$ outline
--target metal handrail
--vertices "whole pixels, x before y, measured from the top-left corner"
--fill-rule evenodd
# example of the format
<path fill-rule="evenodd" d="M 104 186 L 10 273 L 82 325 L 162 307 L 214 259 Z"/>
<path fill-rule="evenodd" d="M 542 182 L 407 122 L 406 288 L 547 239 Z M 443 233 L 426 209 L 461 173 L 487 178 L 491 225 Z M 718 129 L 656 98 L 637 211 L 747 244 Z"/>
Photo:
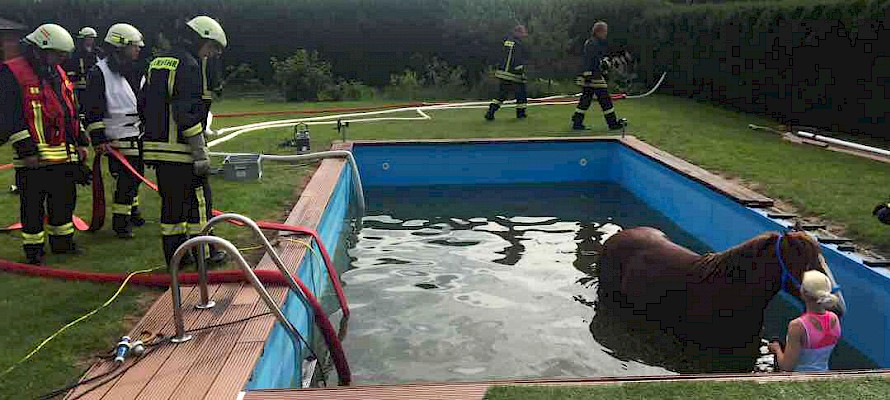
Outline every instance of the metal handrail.
<path fill-rule="evenodd" d="M 193 336 L 186 332 L 183 319 L 181 295 L 178 273 L 180 262 L 184 255 L 194 247 L 210 244 L 221 247 L 233 255 L 235 262 L 243 271 L 251 284 L 257 292 L 262 300 L 291 337 L 296 349 L 300 349 L 300 336 L 297 330 L 286 317 L 236 247 L 230 242 L 224 239 L 212 236 L 198 236 L 188 240 L 179 247 L 174 254 L 170 263 L 171 283 L 171 291 L 173 303 L 174 322 L 176 331 L 176 335 L 170 340 L 174 343 L 182 343 L 191 340 Z"/>
<path fill-rule="evenodd" d="M 283 261 L 263 233 L 261 229 L 254 220 L 242 215 L 234 213 L 226 213 L 214 217 L 208 221 L 202 230 L 201 235 L 207 235 L 214 226 L 220 223 L 235 220 L 240 222 L 251 229 L 260 240 L 262 245 L 284 277 L 291 291 L 300 295 L 302 301 L 306 302 L 307 295 L 301 287 L 297 283 L 295 278 L 285 266 Z M 201 290 L 201 300 L 202 304 L 213 303 L 208 299 L 207 282 L 207 269 L 203 264 L 205 263 L 199 263 L 198 267 L 199 277 L 199 284 L 202 285 Z"/>
<path fill-rule="evenodd" d="M 185 332 L 182 318 L 180 293 L 177 273 L 181 255 L 198 245 L 203 253 L 204 244 L 226 243 L 225 249 L 236 255 L 236 260 L 245 272 L 251 283 L 288 332 L 294 342 L 296 365 L 300 365 L 301 358 L 299 353 L 301 336 L 270 296 L 237 249 L 229 242 L 213 236 L 206 236 L 216 224 L 227 221 L 236 220 L 251 228 L 259 238 L 275 264 L 285 278 L 290 289 L 310 308 L 315 316 L 315 321 L 322 333 L 331 355 L 335 357 L 335 365 L 341 385 L 348 385 L 351 381 L 351 374 L 341 342 L 341 335 L 345 333 L 345 319 L 341 321 L 341 328 L 339 333 L 334 328 L 318 299 L 299 279 L 295 278 L 285 266 L 283 261 L 265 236 L 257 223 L 248 217 L 232 213 L 217 215 L 205 224 L 200 236 L 190 239 L 177 249 L 171 262 L 172 286 L 174 305 L 174 317 L 176 325 L 176 337 L 171 341 L 178 343 L 189 341 L 192 337 Z M 198 264 L 201 301 L 195 308 L 204 309 L 213 307 L 214 302 L 210 301 L 207 288 L 207 270 L 203 262 L 203 254 L 200 255 Z"/>

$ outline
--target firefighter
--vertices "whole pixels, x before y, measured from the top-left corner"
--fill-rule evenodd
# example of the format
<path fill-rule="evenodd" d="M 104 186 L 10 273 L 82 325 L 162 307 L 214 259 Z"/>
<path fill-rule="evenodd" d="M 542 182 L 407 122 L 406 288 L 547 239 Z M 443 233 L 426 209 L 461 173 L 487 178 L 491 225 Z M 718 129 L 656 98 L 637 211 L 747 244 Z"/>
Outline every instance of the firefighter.
<path fill-rule="evenodd" d="M 0 66 L 0 127 L 0 144 L 10 142 L 15 151 L 14 164 L 20 199 L 20 215 L 24 252 L 28 263 L 38 265 L 44 264 L 44 244 L 48 235 L 51 251 L 57 254 L 79 254 L 73 238 L 75 230 L 72 220 L 76 199 L 76 183 L 85 183 L 88 175 L 82 162 L 86 160 L 88 140 L 80 131 L 75 105 L 73 86 L 60 66 L 75 48 L 72 36 L 58 24 L 44 24 L 26 36 L 21 43 L 23 55 L 8 61 Z M 44 228 L 45 216 L 48 220 Z"/>
<path fill-rule="evenodd" d="M 176 49 L 153 59 L 149 66 L 145 84 L 140 92 L 138 108 L 144 125 L 143 156 L 145 163 L 155 169 L 162 201 L 161 216 L 162 246 L 168 266 L 176 249 L 191 235 L 199 234 L 212 210 L 212 200 L 208 176 L 210 172 L 209 152 L 204 137 L 212 96 L 207 81 L 207 64 L 209 59 L 219 56 L 227 44 L 226 35 L 219 23 L 208 16 L 199 16 L 188 21 Z M 224 261 L 226 252 L 210 247 L 210 261 L 216 263 Z"/>
<path fill-rule="evenodd" d="M 499 90 L 498 97 L 492 100 L 488 111 L 485 115 L 485 119 L 490 121 L 494 119 L 495 114 L 507 98 L 510 91 L 514 92 L 516 100 L 516 117 L 520 119 L 526 118 L 527 101 L 527 92 L 526 85 L 527 81 L 525 65 L 527 56 L 526 48 L 522 41 L 529 36 L 526 27 L 518 24 L 504 39 L 503 43 L 504 53 L 504 60 L 502 65 L 495 71 L 494 75 L 499 81 Z"/>
<path fill-rule="evenodd" d="M 83 27 L 77 34 L 78 46 L 73 56 L 68 59 L 63 65 L 63 69 L 66 71 L 69 79 L 75 86 L 75 96 L 79 99 L 86 87 L 86 80 L 89 72 L 96 63 L 100 57 L 100 49 L 95 45 L 95 41 L 98 36 L 97 32 L 94 28 L 88 27 Z"/>
<path fill-rule="evenodd" d="M 602 66 L 608 51 L 608 45 L 606 40 L 608 33 L 608 26 L 603 20 L 595 23 L 591 31 L 592 35 L 584 44 L 583 55 L 583 71 L 577 79 L 578 85 L 582 87 L 582 95 L 572 119 L 574 130 L 584 130 L 589 129 L 583 124 L 585 115 L 595 97 L 598 101 L 610 130 L 618 130 L 624 128 L 627 123 L 626 119 L 618 119 L 615 112 L 609 93 Z"/>
<path fill-rule="evenodd" d="M 120 23 L 110 27 L 104 39 L 107 48 L 106 57 L 96 62 L 96 67 L 89 72 L 86 89 L 83 94 L 81 101 L 85 115 L 85 124 L 93 145 L 99 154 L 105 154 L 112 148 L 118 149 L 140 174 L 145 173 L 139 151 L 140 120 L 138 115 L 136 93 L 138 93 L 143 74 L 136 64 L 141 50 L 144 45 L 143 36 L 138 29 L 131 25 Z M 124 239 L 134 238 L 133 227 L 143 225 L 145 221 L 141 216 L 138 205 L 138 192 L 140 180 L 128 171 L 119 160 L 109 155 L 109 170 L 116 180 L 114 198 L 112 228 L 118 237 Z"/>

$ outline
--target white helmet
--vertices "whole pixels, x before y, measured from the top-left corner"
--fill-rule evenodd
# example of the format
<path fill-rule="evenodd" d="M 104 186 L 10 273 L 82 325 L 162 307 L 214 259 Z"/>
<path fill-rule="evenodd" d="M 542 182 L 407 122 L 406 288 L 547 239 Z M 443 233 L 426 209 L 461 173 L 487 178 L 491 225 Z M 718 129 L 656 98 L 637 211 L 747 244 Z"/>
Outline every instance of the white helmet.
<path fill-rule="evenodd" d="M 99 37 L 97 32 L 94 28 L 90 27 L 84 27 L 78 32 L 77 37 L 81 39 L 84 38 L 95 38 Z"/>
<path fill-rule="evenodd" d="M 119 23 L 111 26 L 108 31 L 104 40 L 105 42 L 117 47 L 124 47 L 132 45 L 135 45 L 139 47 L 144 47 L 143 35 L 141 33 L 138 29 L 131 25 L 123 23 Z"/>
<path fill-rule="evenodd" d="M 53 50 L 71 53 L 75 51 L 75 46 L 74 41 L 69 32 L 59 25 L 53 24 L 45 24 L 40 26 L 33 32 L 26 36 L 25 40 L 43 50 Z"/>
<path fill-rule="evenodd" d="M 215 20 L 206 16 L 198 16 L 185 23 L 202 38 L 215 41 L 223 47 L 227 47 L 227 40 L 225 32 L 219 23 Z"/>

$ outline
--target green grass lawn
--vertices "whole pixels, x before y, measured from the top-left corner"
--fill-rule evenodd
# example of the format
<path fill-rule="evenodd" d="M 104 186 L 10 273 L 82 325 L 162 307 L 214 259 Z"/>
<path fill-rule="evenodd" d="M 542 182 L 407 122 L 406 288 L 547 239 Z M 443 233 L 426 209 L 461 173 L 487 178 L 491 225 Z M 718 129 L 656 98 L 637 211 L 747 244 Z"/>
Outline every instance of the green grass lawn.
<path fill-rule="evenodd" d="M 670 399 L 683 400 L 708 399 L 736 400 L 799 399 L 843 400 L 850 399 L 887 399 L 890 394 L 890 379 L 858 378 L 856 379 L 839 379 L 812 381 L 780 382 L 759 383 L 747 381 L 733 382 L 697 382 L 637 383 L 603 386 L 575 387 L 553 387 L 537 386 L 495 387 L 489 390 L 484 399 L 489 400 L 617 400 Z"/>
<path fill-rule="evenodd" d="M 682 99 L 658 96 L 642 99 L 617 102 L 618 115 L 629 118 L 631 126 L 628 132 L 672 153 L 715 172 L 756 183 L 762 193 L 789 202 L 805 213 L 819 216 L 845 227 L 851 238 L 890 251 L 890 234 L 870 216 L 872 205 L 888 197 L 883 184 L 890 181 L 890 167 L 874 161 L 784 142 L 777 135 L 747 130 L 748 123 L 769 124 L 768 120 L 736 113 Z M 0 326 L 0 370 L 5 369 L 59 327 L 101 304 L 115 291 L 116 286 L 66 282 L 0 274 L 0 320 L 7 321 Z M 160 291 L 132 287 L 110 308 L 72 329 L 0 381 L 0 399 L 27 398 L 72 381 L 83 372 L 91 356 L 109 350 Z M 512 108 L 501 110 L 493 123 L 482 120 L 483 109 L 431 111 L 432 121 L 355 123 L 348 130 L 349 139 L 479 138 L 578 135 L 569 129 L 572 106 L 530 107 L 528 120 L 516 121 Z M 110 272 L 125 272 L 163 264 L 157 222 L 159 205 L 157 196 L 144 187 L 140 194 L 149 224 L 137 230 L 137 239 L 126 243 L 114 238 L 109 227 L 99 233 L 80 233 L 77 238 L 87 252 L 81 257 L 49 257 L 48 265 L 69 269 Z M 255 218 L 282 220 L 306 175 L 306 167 L 266 163 L 262 182 L 236 184 L 213 178 L 215 208 L 242 213 Z M 218 151 L 285 153 L 277 144 L 291 136 L 290 127 L 248 133 L 212 149 Z M 214 106 L 214 113 L 379 105 L 384 102 L 301 104 L 264 103 L 260 101 L 225 99 Z M 19 234 L 0 234 L 0 258 L 22 261 Z M 332 125 L 311 126 L 313 150 L 325 149 L 339 137 Z M 18 197 L 0 192 L 0 226 L 18 220 Z M 268 117 L 216 118 L 214 128 L 267 120 Z M 243 231 L 225 228 L 217 232 L 243 246 L 254 243 Z M 602 117 L 592 110 L 587 122 L 595 129 L 587 134 L 607 134 Z M 77 214 L 88 220 L 90 198 L 87 190 L 81 188 Z M 0 183 L 6 185 L 13 182 L 13 171 L 0 171 Z M 9 161 L 9 145 L 0 149 L 0 163 Z M 509 395 L 511 389 L 497 390 L 491 396 Z M 614 389 L 599 388 L 594 390 L 625 390 L 633 385 Z M 542 397 L 490 397 L 493 398 L 544 398 Z M 615 392 L 616 396 L 640 396 Z M 110 178 L 106 191 L 111 196 Z M 412 116 L 407 113 L 390 116 Z"/>

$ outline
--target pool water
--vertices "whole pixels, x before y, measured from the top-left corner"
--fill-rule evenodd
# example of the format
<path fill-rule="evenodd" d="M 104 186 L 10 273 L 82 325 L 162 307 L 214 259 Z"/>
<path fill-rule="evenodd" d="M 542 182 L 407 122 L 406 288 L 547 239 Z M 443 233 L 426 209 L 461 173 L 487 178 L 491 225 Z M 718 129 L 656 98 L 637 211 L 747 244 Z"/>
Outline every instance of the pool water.
<path fill-rule="evenodd" d="M 514 378 L 621 376 L 671 374 L 683 369 L 676 346 L 658 332 L 641 333 L 634 327 L 595 314 L 595 261 L 605 239 L 622 229 L 642 225 L 658 227 L 677 243 L 703 254 L 711 250 L 617 184 L 591 183 L 562 184 L 405 187 L 367 188 L 368 212 L 348 252 L 351 264 L 342 277 L 352 312 L 344 345 L 356 382 L 368 384 L 425 381 L 459 381 Z M 778 332 L 793 314 L 786 313 L 773 320 L 771 332 Z"/>

